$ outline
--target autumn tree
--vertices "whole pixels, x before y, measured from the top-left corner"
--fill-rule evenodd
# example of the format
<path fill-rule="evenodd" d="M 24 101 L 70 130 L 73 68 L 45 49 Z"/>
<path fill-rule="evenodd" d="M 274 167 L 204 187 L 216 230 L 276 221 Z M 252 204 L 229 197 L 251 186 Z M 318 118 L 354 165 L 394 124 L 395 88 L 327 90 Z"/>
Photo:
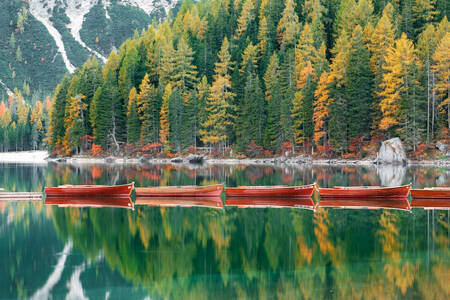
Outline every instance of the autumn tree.
<path fill-rule="evenodd" d="M 230 72 L 232 69 L 231 57 L 229 53 L 229 43 L 227 38 L 225 37 L 223 41 L 221 49 L 218 55 L 218 61 L 215 65 L 215 71 L 214 80 L 210 89 L 210 94 L 205 105 L 205 109 L 207 113 L 205 122 L 202 124 L 202 128 L 200 131 L 201 138 L 204 143 L 212 145 L 220 145 L 225 146 L 225 143 L 228 137 L 227 132 L 227 127 L 233 125 L 233 118 L 231 112 L 234 109 L 231 103 L 236 95 L 231 90 Z"/>

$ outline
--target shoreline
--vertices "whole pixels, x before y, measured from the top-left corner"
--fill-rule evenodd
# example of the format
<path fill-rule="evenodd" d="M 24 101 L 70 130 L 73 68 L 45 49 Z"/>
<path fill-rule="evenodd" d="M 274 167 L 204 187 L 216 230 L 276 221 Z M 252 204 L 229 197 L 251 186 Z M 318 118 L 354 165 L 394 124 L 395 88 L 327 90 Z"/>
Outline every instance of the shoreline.
<path fill-rule="evenodd" d="M 244 165 L 289 166 L 305 166 L 309 165 L 328 166 L 358 166 L 367 167 L 384 165 L 387 166 L 411 166 L 450 167 L 450 159 L 434 160 L 407 160 L 407 164 L 377 164 L 376 159 L 363 159 L 359 160 L 349 159 L 314 159 L 302 156 L 294 157 L 251 158 L 238 159 L 228 158 L 214 158 L 202 157 L 203 163 L 190 163 L 188 160 L 196 156 L 168 158 L 141 158 L 109 157 L 100 158 L 87 156 L 80 156 L 57 158 L 50 158 L 47 151 L 36 150 L 38 151 L 4 152 L 0 154 L 0 163 L 44 164 L 51 162 L 65 164 L 103 164 L 126 165 L 133 165 L 138 164 L 143 165 L 162 164 L 198 166 L 217 165 Z"/>

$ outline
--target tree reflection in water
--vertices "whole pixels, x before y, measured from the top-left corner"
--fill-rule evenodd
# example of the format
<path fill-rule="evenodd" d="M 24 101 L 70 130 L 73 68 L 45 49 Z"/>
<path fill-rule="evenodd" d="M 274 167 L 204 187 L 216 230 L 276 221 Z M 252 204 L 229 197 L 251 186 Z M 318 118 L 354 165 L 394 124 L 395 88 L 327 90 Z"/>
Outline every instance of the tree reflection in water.
<path fill-rule="evenodd" d="M 341 210 L 318 208 L 315 212 L 299 209 L 250 209 L 228 208 L 221 210 L 205 208 L 165 208 L 138 206 L 135 211 L 104 209 L 85 209 L 81 212 L 75 208 L 51 210 L 55 225 L 63 240 L 72 239 L 76 249 L 80 249 L 87 259 L 95 261 L 101 252 L 110 267 L 119 271 L 122 276 L 137 286 L 143 287 L 152 295 L 167 298 L 223 298 L 230 297 L 281 298 L 292 297 L 310 299 L 329 297 L 342 299 L 355 298 L 375 298 L 384 299 L 416 296 L 427 298 L 445 298 L 449 295 L 448 280 L 449 243 L 448 238 L 448 213 L 436 213 L 432 233 L 433 251 L 427 260 L 427 211 L 417 209 L 412 213 L 399 211 Z"/>

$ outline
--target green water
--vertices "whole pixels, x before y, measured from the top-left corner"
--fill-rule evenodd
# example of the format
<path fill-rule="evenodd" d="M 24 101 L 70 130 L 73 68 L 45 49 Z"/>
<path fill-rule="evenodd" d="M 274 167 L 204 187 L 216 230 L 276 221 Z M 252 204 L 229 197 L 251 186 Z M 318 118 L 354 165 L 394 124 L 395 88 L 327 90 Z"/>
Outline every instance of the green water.
<path fill-rule="evenodd" d="M 221 209 L 198 207 L 152 207 L 137 204 L 134 210 L 117 208 L 63 208 L 47 205 L 40 201 L 32 202 L 0 201 L 0 298 L 59 299 L 69 297 L 96 299 L 135 299 L 239 299 L 448 299 L 450 295 L 450 216 L 448 210 L 429 210 L 414 208 L 410 211 L 381 209 L 377 210 L 320 208 L 313 210 L 297 208 L 249 208 L 225 207 Z M 44 186 L 66 183 L 83 184 L 116 184 L 135 181 L 137 186 L 156 185 L 204 184 L 222 182 L 231 185 L 307 184 L 316 181 L 322 186 L 343 185 L 381 184 L 388 180 L 420 186 L 450 186 L 450 173 L 447 169 L 422 168 L 387 170 L 342 167 L 286 168 L 230 166 L 219 166 L 193 169 L 161 166 L 145 167 L 80 166 L 54 165 L 42 166 L 0 165 L 0 186 L 9 191 L 41 191 Z"/>

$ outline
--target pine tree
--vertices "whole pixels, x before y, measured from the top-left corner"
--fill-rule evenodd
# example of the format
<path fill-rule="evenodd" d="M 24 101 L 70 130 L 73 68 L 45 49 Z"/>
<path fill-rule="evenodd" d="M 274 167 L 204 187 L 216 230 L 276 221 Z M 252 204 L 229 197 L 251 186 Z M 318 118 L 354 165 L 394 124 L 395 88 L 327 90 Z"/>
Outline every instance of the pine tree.
<path fill-rule="evenodd" d="M 186 38 L 182 37 L 178 42 L 178 46 L 173 63 L 174 72 L 172 77 L 170 79 L 174 88 L 179 89 L 181 93 L 184 98 L 188 98 L 190 93 L 196 86 L 198 81 L 196 68 L 193 64 L 193 56 L 194 52 L 189 46 Z"/>
<path fill-rule="evenodd" d="M 347 151 L 348 145 L 348 103 L 346 98 L 345 83 L 346 74 L 348 67 L 348 61 L 350 49 L 351 46 L 347 32 L 344 29 L 337 38 L 336 45 L 333 49 L 334 57 L 330 66 L 329 81 L 330 79 L 330 94 L 334 101 L 329 106 L 329 114 L 330 116 L 328 124 L 329 140 L 335 152 L 342 154 Z"/>
<path fill-rule="evenodd" d="M 137 93 L 136 88 L 133 87 L 130 92 L 128 105 L 127 110 L 127 142 L 132 144 L 136 144 L 139 140 L 140 136 L 140 129 L 141 125 L 138 113 L 137 98 Z"/>
<path fill-rule="evenodd" d="M 169 137 L 170 132 L 169 113 L 170 115 L 169 108 L 169 103 L 172 92 L 172 88 L 170 84 L 168 84 L 165 88 L 163 97 L 161 110 L 160 113 L 160 141 L 163 146 L 163 148 L 165 152 L 170 152 L 171 150 Z"/>
<path fill-rule="evenodd" d="M 238 19 L 237 20 L 237 26 L 234 37 L 235 39 L 239 39 L 241 36 L 247 29 L 249 25 L 255 18 L 255 13 L 254 0 L 245 0 L 242 7 L 241 13 Z"/>
<path fill-rule="evenodd" d="M 311 27 L 312 37 L 314 42 L 314 46 L 317 50 L 321 45 L 321 44 L 325 42 L 326 38 L 325 34 L 325 30 L 323 22 L 323 14 L 325 10 L 320 0 L 306 0 L 303 5 L 303 10 L 302 12 L 304 16 L 306 24 Z"/>
<path fill-rule="evenodd" d="M 140 122 L 141 126 L 140 131 L 140 139 L 143 144 L 151 143 L 159 141 L 159 126 L 160 118 L 158 106 L 159 102 L 156 98 L 156 92 L 154 86 L 150 82 L 150 77 L 146 73 L 139 87 L 140 92 L 137 96 L 136 103 Z"/>
<path fill-rule="evenodd" d="M 225 143 L 228 137 L 227 132 L 227 128 L 233 125 L 232 115 L 231 113 L 234 109 L 231 103 L 236 95 L 231 90 L 230 72 L 232 69 L 231 57 L 229 53 L 229 43 L 227 38 L 225 37 L 223 41 L 221 49 L 218 55 L 219 61 L 215 63 L 215 71 L 214 80 L 211 86 L 210 93 L 206 103 L 205 109 L 207 112 L 206 121 L 202 124 L 202 128 L 200 131 L 201 138 L 204 143 L 212 145 L 220 145 L 225 146 Z"/>
<path fill-rule="evenodd" d="M 301 70 L 297 84 L 298 92 L 297 90 L 293 103 L 292 114 L 294 141 L 299 145 L 304 145 L 304 143 L 312 139 L 313 131 L 312 116 L 313 118 L 313 100 L 315 84 L 314 81 L 315 74 L 310 60 L 308 60 L 305 67 Z"/>
<path fill-rule="evenodd" d="M 385 72 L 381 86 L 382 90 L 379 94 L 381 98 L 380 106 L 383 118 L 380 123 L 380 129 L 388 133 L 388 135 L 397 134 L 402 138 L 410 141 L 409 145 L 414 147 L 420 139 L 421 131 L 419 127 L 418 116 L 422 113 L 421 106 L 418 99 L 419 91 L 419 84 L 417 79 L 418 71 L 418 64 L 414 47 L 411 41 L 407 39 L 406 35 L 402 34 L 401 38 L 396 41 L 395 46 L 389 49 L 386 58 Z"/>
<path fill-rule="evenodd" d="M 438 13 L 435 8 L 436 6 L 436 0 L 414 0 L 412 7 L 412 22 L 413 22 L 412 26 L 414 29 L 416 35 L 423 31 L 427 24 L 433 21 L 433 20 Z"/>
<path fill-rule="evenodd" d="M 53 151 L 55 147 L 56 147 L 62 143 L 62 139 L 65 134 L 64 121 L 66 101 L 66 97 L 70 82 L 70 75 L 65 75 L 62 80 L 60 84 L 56 87 L 55 92 L 53 98 L 53 102 L 52 107 L 50 113 L 50 125 L 48 130 L 48 134 L 50 150 Z"/>
<path fill-rule="evenodd" d="M 265 87 L 266 88 L 265 97 L 267 104 L 267 124 L 265 134 L 264 143 L 265 147 L 277 152 L 280 150 L 282 142 L 282 133 L 280 107 L 281 99 L 282 97 L 280 89 L 280 73 L 278 56 L 275 51 L 271 57 L 264 77 Z"/>
<path fill-rule="evenodd" d="M 377 132 L 379 130 L 379 126 L 382 116 L 379 105 L 380 101 L 378 95 L 381 91 L 380 88 L 383 78 L 385 62 L 385 55 L 388 49 L 393 46 L 395 39 L 394 28 L 392 24 L 394 9 L 390 2 L 384 8 L 382 16 L 379 20 L 370 38 L 369 49 L 371 52 L 370 64 L 374 77 L 375 97 L 371 111 L 371 119 L 373 120 L 371 128 L 373 133 Z"/>
<path fill-rule="evenodd" d="M 281 49 L 285 49 L 287 47 L 294 44 L 297 39 L 297 35 L 299 30 L 299 26 L 298 17 L 295 11 L 295 4 L 294 0 L 286 0 L 285 7 L 283 11 L 282 16 L 278 24 L 277 29 L 277 33 L 278 41 L 280 45 Z"/>
<path fill-rule="evenodd" d="M 439 99 L 441 99 L 439 106 L 441 113 L 447 113 L 447 117 L 444 126 L 450 129 L 450 57 L 449 53 L 450 45 L 450 34 L 448 31 L 445 36 L 441 39 L 435 52 L 433 58 L 434 63 L 432 68 L 436 75 L 436 82 L 435 86 L 434 91 Z"/>
<path fill-rule="evenodd" d="M 325 144 L 327 135 L 327 124 L 329 116 L 329 105 L 334 99 L 330 98 L 328 86 L 329 85 L 328 72 L 323 72 L 320 77 L 317 87 L 314 93 L 315 100 L 313 104 L 314 110 L 313 116 L 314 128 L 314 132 L 313 139 L 316 145 L 319 145 L 322 139 L 324 145 Z"/>
<path fill-rule="evenodd" d="M 370 67 L 368 63 L 370 55 L 367 48 L 363 40 L 363 34 L 361 26 L 357 25 L 353 32 L 351 43 L 351 49 L 349 54 L 348 65 L 345 82 L 345 93 L 348 104 L 348 121 L 349 139 L 357 137 L 367 136 L 369 134 L 370 124 L 370 109 L 373 99 L 372 100 L 373 88 L 373 78 Z"/>
<path fill-rule="evenodd" d="M 86 131 L 84 125 L 85 112 L 87 108 L 87 104 L 83 102 L 84 95 L 77 95 L 70 98 L 67 104 L 68 106 L 66 113 L 65 123 L 66 131 L 63 144 L 67 155 L 74 151 L 78 154 L 81 150 L 81 137 L 85 135 Z"/>

